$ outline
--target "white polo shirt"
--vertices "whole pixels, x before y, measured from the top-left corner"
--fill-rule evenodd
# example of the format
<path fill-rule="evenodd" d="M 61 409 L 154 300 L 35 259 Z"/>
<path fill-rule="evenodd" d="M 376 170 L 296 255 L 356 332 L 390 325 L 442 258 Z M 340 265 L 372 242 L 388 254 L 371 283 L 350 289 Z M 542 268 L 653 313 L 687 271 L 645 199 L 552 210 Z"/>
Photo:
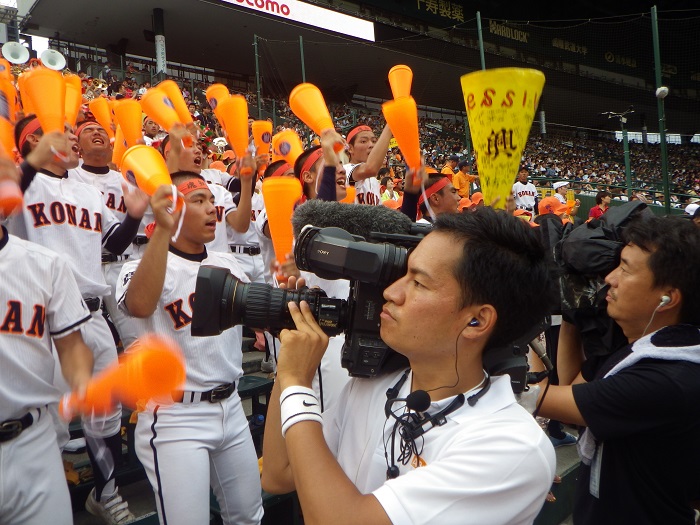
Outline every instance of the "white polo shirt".
<path fill-rule="evenodd" d="M 398 372 L 384 377 L 369 379 L 354 378 L 346 387 L 337 404 L 324 414 L 324 435 L 329 446 L 346 474 L 363 494 L 372 493 L 378 500 L 394 525 L 449 523 L 470 524 L 531 524 L 541 508 L 554 476 L 556 460 L 552 444 L 529 413 L 517 404 L 507 376 L 493 378 L 490 390 L 472 407 L 465 401 L 463 406 L 449 415 L 444 426 L 434 427 L 418 440 L 418 446 L 422 448 L 421 458 L 426 464 L 420 467 L 398 464 L 400 475 L 396 479 L 386 480 L 387 464 L 384 453 L 391 457 L 391 432 L 394 420 L 385 418 L 386 389 L 394 386 L 403 372 Z M 432 404 L 429 413 L 435 413 L 447 406 L 454 398 L 449 398 Z M 410 392 L 410 377 L 399 392 L 398 398 L 404 398 Z M 394 456 L 399 456 L 400 442 L 397 432 Z M 402 405 L 394 404 L 394 411 Z"/>

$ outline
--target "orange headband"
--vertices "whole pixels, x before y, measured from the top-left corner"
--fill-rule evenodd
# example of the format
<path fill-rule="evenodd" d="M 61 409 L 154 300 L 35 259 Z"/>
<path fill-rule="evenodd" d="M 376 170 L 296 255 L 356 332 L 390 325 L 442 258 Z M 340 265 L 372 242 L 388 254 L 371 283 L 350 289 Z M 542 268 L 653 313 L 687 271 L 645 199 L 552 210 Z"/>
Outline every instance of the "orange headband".
<path fill-rule="evenodd" d="M 81 133 L 89 126 L 94 126 L 99 127 L 99 128 L 104 130 L 104 129 L 98 122 L 94 121 L 87 121 L 83 123 L 76 129 L 75 135 L 79 138 Z"/>
<path fill-rule="evenodd" d="M 31 121 L 25 126 L 20 135 L 18 143 L 18 150 L 21 154 L 22 149 L 27 139 L 28 135 L 36 133 L 36 131 L 40 129 L 40 123 L 37 117 Z"/>
<path fill-rule="evenodd" d="M 300 180 L 305 172 L 310 170 L 313 165 L 323 154 L 322 148 L 319 148 L 308 155 L 301 168 L 299 175 Z"/>
<path fill-rule="evenodd" d="M 428 200 L 432 195 L 441 190 L 448 184 L 449 180 L 447 177 L 443 177 L 437 182 L 425 190 L 425 199 L 423 195 L 419 196 L 418 205 L 423 204 L 424 200 Z"/>
<path fill-rule="evenodd" d="M 273 173 L 268 176 L 271 177 L 277 177 L 281 176 L 287 171 L 292 168 L 289 164 L 285 162 L 276 169 Z"/>
<path fill-rule="evenodd" d="M 355 128 L 348 133 L 346 141 L 349 145 L 350 144 L 356 135 L 361 132 L 368 131 L 372 132 L 372 131 L 371 127 L 364 125 L 362 125 Z"/>
<path fill-rule="evenodd" d="M 188 194 L 199 189 L 209 189 L 207 184 L 203 179 L 197 178 L 193 178 L 187 180 L 179 185 L 177 188 L 178 191 L 184 195 Z"/>

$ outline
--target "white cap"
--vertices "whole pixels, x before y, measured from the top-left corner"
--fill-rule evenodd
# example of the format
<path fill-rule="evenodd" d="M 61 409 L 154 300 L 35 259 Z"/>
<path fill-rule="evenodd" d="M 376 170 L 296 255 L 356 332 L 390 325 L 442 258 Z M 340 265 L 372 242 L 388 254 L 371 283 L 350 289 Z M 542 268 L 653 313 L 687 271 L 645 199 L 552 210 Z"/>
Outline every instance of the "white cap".
<path fill-rule="evenodd" d="M 567 181 L 561 181 L 559 182 L 555 182 L 553 185 L 553 189 L 556 190 L 560 188 L 561 187 L 568 185 L 570 183 Z"/>
<path fill-rule="evenodd" d="M 687 205 L 685 209 L 685 213 L 691 216 L 693 216 L 698 208 L 700 207 L 700 204 L 694 203 L 692 203 Z"/>

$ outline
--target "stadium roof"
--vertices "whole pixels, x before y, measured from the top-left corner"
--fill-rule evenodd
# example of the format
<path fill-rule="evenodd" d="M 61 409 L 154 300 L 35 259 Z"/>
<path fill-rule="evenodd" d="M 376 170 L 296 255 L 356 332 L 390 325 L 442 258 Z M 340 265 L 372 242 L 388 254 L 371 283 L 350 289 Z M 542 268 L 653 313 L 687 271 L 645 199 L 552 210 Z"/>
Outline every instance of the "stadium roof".
<path fill-rule="evenodd" d="M 373 6 L 354 4 L 360 13 L 375 15 L 377 5 L 401 15 L 375 23 L 376 44 L 286 21 L 241 7 L 232 0 L 150 0 L 88 1 L 25 0 L 31 6 L 22 29 L 27 33 L 150 57 L 154 56 L 152 15 L 154 8 L 164 8 L 167 60 L 254 76 L 255 60 L 252 44 L 254 33 L 262 38 L 261 65 L 266 89 L 287 94 L 302 78 L 298 47 L 299 37 L 303 37 L 306 80 L 320 86 L 328 98 L 346 98 L 356 93 L 385 99 L 391 97 L 385 73 L 396 63 L 407 63 L 414 71 L 413 93 L 419 104 L 465 110 L 458 77 L 479 68 L 478 52 L 446 41 L 420 37 L 400 24 L 409 3 L 394 0 L 374 1 Z M 547 82 L 541 108 L 547 110 L 547 120 L 595 128 L 615 129 L 619 124 L 600 117 L 603 111 L 623 111 L 633 103 L 637 115 L 645 114 L 649 131 L 656 131 L 656 101 L 652 90 L 631 89 L 556 71 L 545 71 Z M 465 19 L 470 19 L 478 8 L 485 17 L 513 20 L 565 20 L 603 17 L 647 11 L 652 3 L 633 0 L 602 3 L 595 1 L 543 2 L 516 3 L 506 0 L 493 0 L 483 3 L 447 2 L 463 9 Z M 667 98 L 667 128 L 689 135 L 700 131 L 700 104 L 697 99 L 675 99 Z M 696 2 L 689 0 L 656 1 L 661 11 L 696 8 Z M 487 55 L 487 65 L 491 67 L 523 65 L 506 57 Z M 316 5 L 343 10 L 348 4 L 339 0 L 319 1 Z"/>

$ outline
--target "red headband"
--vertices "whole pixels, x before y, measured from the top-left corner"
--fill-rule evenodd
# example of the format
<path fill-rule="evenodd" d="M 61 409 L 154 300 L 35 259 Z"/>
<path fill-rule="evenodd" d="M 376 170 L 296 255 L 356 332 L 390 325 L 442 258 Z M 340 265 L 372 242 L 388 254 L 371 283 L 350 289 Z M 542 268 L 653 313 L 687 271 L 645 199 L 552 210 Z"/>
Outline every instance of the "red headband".
<path fill-rule="evenodd" d="M 79 138 L 81 133 L 89 126 L 94 126 L 99 127 L 99 128 L 104 130 L 103 126 L 101 126 L 98 122 L 94 121 L 87 121 L 83 123 L 76 129 L 75 135 Z"/>
<path fill-rule="evenodd" d="M 432 195 L 441 190 L 448 184 L 449 180 L 447 177 L 443 177 L 437 182 L 425 190 L 425 200 L 429 199 Z M 424 196 L 422 194 L 419 198 L 418 203 L 419 205 L 423 204 L 424 200 Z"/>
<path fill-rule="evenodd" d="M 208 186 L 204 179 L 197 178 L 193 178 L 187 180 L 179 185 L 177 188 L 178 191 L 184 195 L 188 194 L 199 189 L 208 189 Z"/>
<path fill-rule="evenodd" d="M 284 173 L 293 168 L 287 163 L 285 162 L 279 166 L 278 167 L 273 173 L 268 176 L 270 177 L 278 177 L 283 175 Z"/>
<path fill-rule="evenodd" d="M 27 135 L 34 134 L 41 128 L 40 123 L 38 118 L 36 118 L 29 122 L 23 129 L 20 135 L 18 143 L 18 149 L 21 155 L 22 149 L 27 139 Z"/>
<path fill-rule="evenodd" d="M 300 179 L 306 171 L 310 171 L 310 170 L 313 165 L 323 154 L 322 148 L 318 148 L 308 155 L 303 164 L 300 171 L 299 176 Z"/>
<path fill-rule="evenodd" d="M 346 143 L 350 144 L 356 135 L 361 132 L 367 131 L 372 132 L 373 130 L 368 126 L 364 125 L 360 125 L 349 132 L 347 136 Z"/>

